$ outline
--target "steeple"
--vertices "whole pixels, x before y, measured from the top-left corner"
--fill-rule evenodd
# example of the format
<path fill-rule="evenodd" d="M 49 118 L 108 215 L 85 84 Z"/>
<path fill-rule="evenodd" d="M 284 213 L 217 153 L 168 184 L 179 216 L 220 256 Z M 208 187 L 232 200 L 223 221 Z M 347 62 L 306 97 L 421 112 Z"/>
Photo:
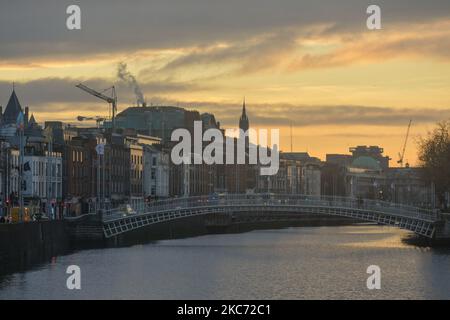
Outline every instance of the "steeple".
<path fill-rule="evenodd" d="M 249 128 L 249 120 L 246 114 L 246 103 L 245 98 L 244 96 L 242 112 L 239 122 L 239 128 L 243 130 L 245 133 Z"/>
<path fill-rule="evenodd" d="M 36 125 L 37 123 L 35 119 L 33 114 L 32 114 L 30 119 L 28 123 L 29 123 L 30 127 L 32 125 Z"/>
<path fill-rule="evenodd" d="M 15 92 L 14 86 L 12 92 L 4 113 L 3 116 L 3 123 L 6 124 L 16 123 L 16 120 L 18 115 L 22 110 L 22 108 Z"/>

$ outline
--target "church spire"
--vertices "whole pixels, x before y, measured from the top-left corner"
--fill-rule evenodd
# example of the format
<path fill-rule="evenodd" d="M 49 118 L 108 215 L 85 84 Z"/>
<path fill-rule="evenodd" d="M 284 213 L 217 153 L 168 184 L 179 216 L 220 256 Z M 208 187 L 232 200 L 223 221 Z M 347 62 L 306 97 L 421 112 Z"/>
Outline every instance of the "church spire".
<path fill-rule="evenodd" d="M 15 91 L 14 87 L 6 107 L 3 115 L 3 119 L 5 124 L 15 124 L 16 122 L 17 117 L 20 112 L 22 112 L 22 108 L 15 92 Z"/>
<path fill-rule="evenodd" d="M 246 113 L 246 103 L 245 98 L 244 96 L 242 112 L 239 122 L 239 128 L 243 130 L 244 132 L 248 131 L 249 127 L 249 121 L 248 117 Z"/>

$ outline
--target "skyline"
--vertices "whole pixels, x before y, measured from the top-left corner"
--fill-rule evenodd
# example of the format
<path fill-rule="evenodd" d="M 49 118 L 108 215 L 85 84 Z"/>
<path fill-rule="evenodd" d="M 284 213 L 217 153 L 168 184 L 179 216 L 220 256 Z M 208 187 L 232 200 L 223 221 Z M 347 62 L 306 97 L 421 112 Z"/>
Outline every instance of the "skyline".
<path fill-rule="evenodd" d="M 251 128 L 280 128 L 281 151 L 290 151 L 290 125 L 292 121 L 294 151 L 306 151 L 323 159 L 326 153 L 347 153 L 350 146 L 379 144 L 395 163 L 403 145 L 409 119 L 414 120 L 405 158 L 414 166 L 417 157 L 415 139 L 433 128 L 436 122 L 450 117 L 448 88 L 450 84 L 449 49 L 450 31 L 449 3 L 444 1 L 398 1 L 394 4 L 381 1 L 383 30 L 370 31 L 365 28 L 367 1 L 322 2 L 318 4 L 295 1 L 283 1 L 283 5 L 275 6 L 269 1 L 225 3 L 190 0 L 174 5 L 166 1 L 138 2 L 132 8 L 118 0 L 109 8 L 98 1 L 94 4 L 84 1 L 77 1 L 82 10 L 83 30 L 71 32 L 64 28 L 66 3 L 47 1 L 50 5 L 27 4 L 23 1 L 5 4 L 0 14 L 0 105 L 6 106 L 14 80 L 19 98 L 23 106 L 28 105 L 38 121 L 55 120 L 74 122 L 77 115 L 108 115 L 108 107 L 76 89 L 75 84 L 83 82 L 99 90 L 117 84 L 120 111 L 136 103 L 133 91 L 117 78 L 117 67 L 120 62 L 126 63 L 139 82 L 148 105 L 172 105 L 213 113 L 225 128 L 237 127 L 243 97 L 246 97 Z"/>

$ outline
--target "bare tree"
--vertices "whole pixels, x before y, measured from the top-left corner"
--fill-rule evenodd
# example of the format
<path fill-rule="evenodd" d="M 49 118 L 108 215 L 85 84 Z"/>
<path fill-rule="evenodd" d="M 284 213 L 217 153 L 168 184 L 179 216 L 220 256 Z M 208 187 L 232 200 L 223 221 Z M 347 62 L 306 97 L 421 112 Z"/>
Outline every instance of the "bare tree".
<path fill-rule="evenodd" d="M 421 138 L 418 143 L 419 149 L 419 158 L 420 164 L 424 169 L 425 178 L 429 181 L 434 182 L 437 197 L 442 205 L 446 206 L 446 194 L 450 189 L 450 121 L 444 121 L 437 124 L 437 126 L 433 131 L 429 132 L 425 138 Z"/>

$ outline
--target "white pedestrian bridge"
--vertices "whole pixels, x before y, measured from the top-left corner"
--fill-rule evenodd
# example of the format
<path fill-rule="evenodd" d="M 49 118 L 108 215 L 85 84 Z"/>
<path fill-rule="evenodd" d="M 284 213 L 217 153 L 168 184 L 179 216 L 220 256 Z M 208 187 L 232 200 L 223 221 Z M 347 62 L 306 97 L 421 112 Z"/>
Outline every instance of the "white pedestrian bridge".
<path fill-rule="evenodd" d="M 133 209 L 132 213 L 117 209 L 106 211 L 102 214 L 104 237 L 109 238 L 154 224 L 195 216 L 219 213 L 232 215 L 237 214 L 256 216 L 270 216 L 273 221 L 287 213 L 292 214 L 310 214 L 337 216 L 350 218 L 368 222 L 373 222 L 409 230 L 424 237 L 433 238 L 439 217 L 439 211 L 383 201 L 360 199 L 344 197 L 271 194 L 227 194 L 220 195 L 176 198 L 152 202 Z"/>

